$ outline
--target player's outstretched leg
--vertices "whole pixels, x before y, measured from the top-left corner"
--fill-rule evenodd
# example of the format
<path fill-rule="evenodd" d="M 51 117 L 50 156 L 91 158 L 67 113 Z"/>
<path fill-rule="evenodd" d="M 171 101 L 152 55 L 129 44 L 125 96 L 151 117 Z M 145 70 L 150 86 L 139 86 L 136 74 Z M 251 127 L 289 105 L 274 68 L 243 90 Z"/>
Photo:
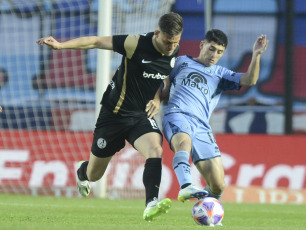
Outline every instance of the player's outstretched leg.
<path fill-rule="evenodd" d="M 182 202 L 186 202 L 185 201 L 190 199 L 193 198 L 201 199 L 207 196 L 208 194 L 208 192 L 203 189 L 200 189 L 194 186 L 195 185 L 190 185 L 185 188 L 180 190 L 178 196 L 178 200 Z"/>
<path fill-rule="evenodd" d="M 87 180 L 83 180 L 82 182 L 79 178 L 78 173 L 76 173 L 76 180 L 79 193 L 84 197 L 87 197 L 89 194 L 91 190 L 90 182 Z M 77 166 L 77 169 L 78 171 L 81 166 L 85 161 L 80 161 Z"/>
<path fill-rule="evenodd" d="M 148 203 L 146 208 L 144 211 L 143 215 L 143 219 L 150 222 L 151 221 L 155 218 L 162 214 L 167 213 L 170 208 L 172 204 L 172 202 L 171 200 L 167 198 L 160 201 L 158 201 L 155 197 L 154 200 Z"/>

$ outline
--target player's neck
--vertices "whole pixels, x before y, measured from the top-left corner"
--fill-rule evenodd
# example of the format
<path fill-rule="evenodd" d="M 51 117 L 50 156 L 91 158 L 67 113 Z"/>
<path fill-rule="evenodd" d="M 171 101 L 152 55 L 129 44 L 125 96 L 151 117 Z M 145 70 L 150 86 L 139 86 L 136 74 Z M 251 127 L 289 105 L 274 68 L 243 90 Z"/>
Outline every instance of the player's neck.
<path fill-rule="evenodd" d="M 200 61 L 202 60 L 198 57 L 196 58 L 192 58 L 199 63 L 200 63 L 206 67 L 210 67 L 206 65 L 205 65 L 203 61 Z"/>
<path fill-rule="evenodd" d="M 205 64 L 202 62 L 201 61 L 197 56 L 197 58 L 193 58 L 194 60 L 202 64 Z"/>
<path fill-rule="evenodd" d="M 156 40 L 156 36 L 154 34 L 152 38 L 152 43 L 154 47 L 157 51 L 163 55 L 165 54 L 163 53 L 162 52 L 159 48 L 158 48 Z"/>

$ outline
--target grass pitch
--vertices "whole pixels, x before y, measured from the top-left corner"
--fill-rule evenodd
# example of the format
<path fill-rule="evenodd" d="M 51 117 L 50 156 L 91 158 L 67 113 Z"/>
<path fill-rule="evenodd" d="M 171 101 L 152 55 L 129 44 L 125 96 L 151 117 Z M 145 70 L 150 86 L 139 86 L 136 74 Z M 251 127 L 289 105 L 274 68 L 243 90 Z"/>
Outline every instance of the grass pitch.
<path fill-rule="evenodd" d="M 144 200 L 111 200 L 91 198 L 71 198 L 57 197 L 16 195 L 0 194 L 0 230 L 29 230 L 43 229 L 61 230 L 80 229 L 93 230 L 97 229 L 102 230 L 118 230 L 122 229 L 129 230 L 143 230 L 160 229 L 165 230 L 170 229 L 177 230 L 200 229 L 211 228 L 204 226 L 198 226 L 193 220 L 191 216 L 191 208 L 195 202 L 193 201 L 182 203 L 173 200 L 173 204 L 168 214 L 159 217 L 150 223 L 146 222 L 142 218 L 144 207 Z M 306 229 L 306 205 L 295 205 L 247 204 L 223 203 L 225 214 L 223 221 L 223 227 L 214 227 L 214 229 L 243 229 L 248 230 L 252 229 L 257 230 L 265 229 L 269 230 L 276 229 L 290 229 L 299 230 Z"/>

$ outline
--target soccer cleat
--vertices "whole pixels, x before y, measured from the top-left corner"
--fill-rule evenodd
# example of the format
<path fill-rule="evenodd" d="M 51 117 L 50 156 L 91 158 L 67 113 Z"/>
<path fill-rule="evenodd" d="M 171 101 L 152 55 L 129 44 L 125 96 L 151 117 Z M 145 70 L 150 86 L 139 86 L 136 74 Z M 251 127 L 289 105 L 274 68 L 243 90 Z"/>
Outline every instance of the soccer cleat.
<path fill-rule="evenodd" d="M 215 225 L 216 226 L 222 226 L 224 225 L 220 222 Z"/>
<path fill-rule="evenodd" d="M 208 194 L 208 192 L 204 190 L 199 189 L 192 185 L 190 185 L 185 188 L 180 190 L 178 196 L 178 200 L 182 202 L 186 202 L 185 201 L 190 199 L 193 198 L 201 199 L 207 196 Z"/>
<path fill-rule="evenodd" d="M 155 197 L 154 200 L 148 203 L 146 208 L 144 211 L 143 215 L 143 219 L 150 222 L 155 218 L 162 214 L 164 214 L 168 213 L 169 208 L 170 209 L 172 202 L 171 200 L 167 198 L 162 200 L 158 202 L 158 201 Z"/>
<path fill-rule="evenodd" d="M 82 181 L 79 179 L 77 172 L 76 175 L 76 180 L 79 193 L 84 197 L 87 197 L 89 194 L 91 190 L 91 186 L 89 181 L 86 180 Z M 80 161 L 77 166 L 77 168 L 78 170 L 84 161 Z"/>

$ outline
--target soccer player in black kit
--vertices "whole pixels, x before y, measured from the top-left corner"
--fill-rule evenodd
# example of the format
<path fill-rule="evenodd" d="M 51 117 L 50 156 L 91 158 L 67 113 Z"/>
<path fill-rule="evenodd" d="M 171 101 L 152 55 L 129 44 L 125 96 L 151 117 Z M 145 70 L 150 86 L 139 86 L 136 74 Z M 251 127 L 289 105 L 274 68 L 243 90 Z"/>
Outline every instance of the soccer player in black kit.
<path fill-rule="evenodd" d="M 168 77 L 174 66 L 179 49 L 178 45 L 183 31 L 183 22 L 181 16 L 176 13 L 171 12 L 160 17 L 157 29 L 153 32 L 140 35 L 118 35 L 102 37 L 91 36 L 78 38 L 60 43 L 52 37 L 42 38 L 36 42 L 40 45 L 46 45 L 53 49 L 89 49 L 96 48 L 116 51 L 123 55 L 121 64 L 113 77 L 102 98 L 102 107 L 96 123 L 89 161 L 82 161 L 78 163 L 77 178 L 77 185 L 81 196 L 88 196 L 90 192 L 90 181 L 97 181 L 102 177 L 113 155 L 125 146 L 125 139 L 146 158 L 145 166 L 143 174 L 143 181 L 146 193 L 146 208 L 143 214 L 145 220 L 150 221 L 161 214 L 166 213 L 171 206 L 171 200 L 167 198 L 158 202 L 158 196 L 162 170 L 162 135 L 153 117 L 158 113 L 160 104 L 161 86 L 164 79 Z"/>

